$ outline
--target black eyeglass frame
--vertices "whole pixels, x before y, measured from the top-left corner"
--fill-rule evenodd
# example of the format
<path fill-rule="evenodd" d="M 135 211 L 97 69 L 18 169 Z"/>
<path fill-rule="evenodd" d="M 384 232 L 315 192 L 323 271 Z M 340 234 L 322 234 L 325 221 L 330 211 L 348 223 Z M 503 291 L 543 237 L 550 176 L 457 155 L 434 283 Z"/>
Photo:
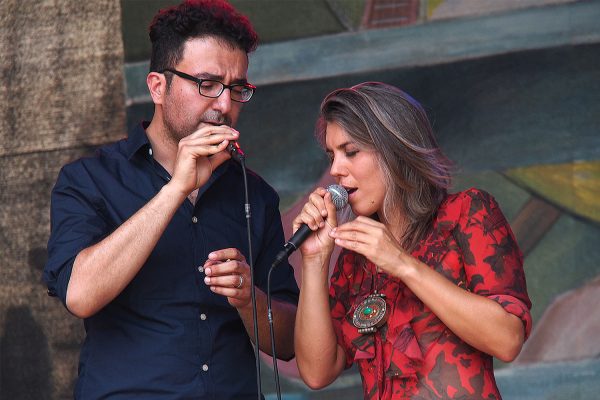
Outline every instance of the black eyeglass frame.
<path fill-rule="evenodd" d="M 241 84 L 235 84 L 227 85 L 220 81 L 212 79 L 201 79 L 177 70 L 173 69 L 165 69 L 158 72 L 161 73 L 170 72 L 184 79 L 192 81 L 196 83 L 198 87 L 198 91 L 200 95 L 209 98 L 217 98 L 221 96 L 225 89 L 230 89 L 230 99 L 235 102 L 244 103 L 248 102 L 252 97 L 256 91 L 257 87 L 249 83 Z M 203 82 L 213 82 L 221 84 L 221 90 L 217 95 L 213 96 L 209 96 L 202 93 L 200 89 Z M 251 91 L 250 97 L 245 101 L 239 100 L 234 99 L 231 95 L 235 87 L 242 87 Z"/>

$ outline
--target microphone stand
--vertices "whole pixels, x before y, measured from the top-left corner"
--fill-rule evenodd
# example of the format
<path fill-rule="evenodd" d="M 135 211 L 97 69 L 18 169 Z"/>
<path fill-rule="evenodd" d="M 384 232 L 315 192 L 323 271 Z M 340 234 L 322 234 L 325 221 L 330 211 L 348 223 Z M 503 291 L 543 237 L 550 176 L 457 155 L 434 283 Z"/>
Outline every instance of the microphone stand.
<path fill-rule="evenodd" d="M 244 153 L 236 142 L 229 143 L 228 149 L 233 158 L 234 158 L 240 163 L 243 175 L 245 199 L 245 207 L 244 205 L 246 219 L 248 242 L 249 259 L 248 262 L 250 269 L 251 299 L 254 328 L 253 332 L 255 340 L 254 341 L 254 350 L 255 354 L 257 378 L 258 400 L 262 400 L 261 370 L 260 363 L 260 353 L 258 329 L 258 324 L 256 298 L 256 294 L 254 280 L 254 270 L 251 237 L 251 212 L 249 198 L 248 184 Z"/>

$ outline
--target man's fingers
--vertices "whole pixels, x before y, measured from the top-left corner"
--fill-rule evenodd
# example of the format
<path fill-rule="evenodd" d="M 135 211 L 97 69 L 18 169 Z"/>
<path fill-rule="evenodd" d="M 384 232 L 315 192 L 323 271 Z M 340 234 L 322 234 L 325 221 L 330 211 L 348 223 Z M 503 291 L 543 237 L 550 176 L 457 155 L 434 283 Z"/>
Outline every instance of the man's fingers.
<path fill-rule="evenodd" d="M 239 132 L 229 127 L 222 126 L 220 127 L 213 127 L 205 128 L 188 136 L 189 140 L 205 142 L 213 144 L 220 142 L 224 140 L 239 140 Z"/>
<path fill-rule="evenodd" d="M 212 172 L 213 171 L 223 163 L 231 158 L 231 156 L 229 152 L 223 151 L 225 149 L 223 149 L 218 152 L 217 152 L 209 158 L 210 164 L 212 168 Z"/>
<path fill-rule="evenodd" d="M 238 249 L 234 248 L 227 248 L 213 251 L 207 256 L 211 260 L 218 260 L 222 261 L 229 260 L 234 260 L 245 261 L 245 257 Z"/>

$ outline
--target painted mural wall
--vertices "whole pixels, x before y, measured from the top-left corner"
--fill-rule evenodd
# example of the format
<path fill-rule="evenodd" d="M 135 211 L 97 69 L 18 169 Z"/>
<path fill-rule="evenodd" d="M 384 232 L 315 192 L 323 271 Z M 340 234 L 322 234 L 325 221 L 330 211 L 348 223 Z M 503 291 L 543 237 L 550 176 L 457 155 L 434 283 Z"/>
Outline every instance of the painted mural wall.
<path fill-rule="evenodd" d="M 450 62 L 348 73 L 300 81 L 274 81 L 261 87 L 238 123 L 249 164 L 279 191 L 286 229 L 304 195 L 327 175 L 327 161 L 312 136 L 319 101 L 333 89 L 369 80 L 379 80 L 402 87 L 426 107 L 442 147 L 459 167 L 454 185 L 456 190 L 476 185 L 494 195 L 511 223 L 524 254 L 528 289 L 533 302 L 534 330 L 520 357 L 511 366 L 499 365 L 498 380 L 505 399 L 592 399 L 600 388 L 600 316 L 594 308 L 600 297 L 600 72 L 600 41 L 594 36 L 588 42 L 516 51 L 506 50 L 486 57 L 462 57 Z M 164 0 L 25 1 L 7 0 L 0 2 L 0 206 L 0 254 L 2 277 L 0 284 L 0 399 L 70 399 L 83 325 L 45 292 L 40 273 L 46 258 L 45 246 L 49 231 L 49 196 L 60 166 L 91 151 L 97 146 L 125 136 L 127 126 L 152 116 L 152 106 L 144 95 L 144 64 L 149 54 L 145 28 L 157 9 L 177 2 Z M 428 24 L 448 24 L 467 19 L 484 29 L 488 16 L 517 14 L 544 8 L 549 16 L 578 16 L 581 7 L 591 10 L 587 18 L 600 19 L 600 8 L 590 1 L 554 0 L 433 0 L 396 1 L 394 8 L 380 11 L 391 0 L 231 0 L 254 23 L 265 44 L 282 42 L 291 47 L 302 38 L 351 34 L 374 29 L 395 30 Z M 310 392 L 297 378 L 293 363 L 281 363 L 283 392 L 293 399 L 360 398 L 360 381 L 353 369 L 329 389 Z M 263 379 L 269 394 L 274 390 L 268 368 Z M 572 30 L 576 31 L 581 21 L 572 17 Z M 142 67 L 130 74 L 125 71 L 141 62 Z M 354 56 L 360 58 L 364 49 L 357 47 Z M 508 26 L 518 32 L 523 27 Z M 328 49 L 320 49 L 325 59 Z"/>

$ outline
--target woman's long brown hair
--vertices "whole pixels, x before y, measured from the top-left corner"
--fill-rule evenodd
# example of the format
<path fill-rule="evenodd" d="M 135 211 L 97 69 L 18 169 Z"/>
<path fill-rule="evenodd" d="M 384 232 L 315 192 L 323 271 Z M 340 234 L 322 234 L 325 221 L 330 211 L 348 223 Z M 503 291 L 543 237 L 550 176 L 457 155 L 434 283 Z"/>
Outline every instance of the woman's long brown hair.
<path fill-rule="evenodd" d="M 350 88 L 338 89 L 329 94 L 322 102 L 316 129 L 316 137 L 324 148 L 327 123 L 335 123 L 341 126 L 358 146 L 375 151 L 388 188 L 384 201 L 383 214 L 378 216 L 384 223 L 393 221 L 393 217 L 403 213 L 406 225 L 400 241 L 407 251 L 413 250 L 419 241 L 425 238 L 431 227 L 431 223 L 451 184 L 451 172 L 452 164 L 440 149 L 434 136 L 430 123 L 422 106 L 408 94 L 393 86 L 378 82 L 365 82 Z"/>

